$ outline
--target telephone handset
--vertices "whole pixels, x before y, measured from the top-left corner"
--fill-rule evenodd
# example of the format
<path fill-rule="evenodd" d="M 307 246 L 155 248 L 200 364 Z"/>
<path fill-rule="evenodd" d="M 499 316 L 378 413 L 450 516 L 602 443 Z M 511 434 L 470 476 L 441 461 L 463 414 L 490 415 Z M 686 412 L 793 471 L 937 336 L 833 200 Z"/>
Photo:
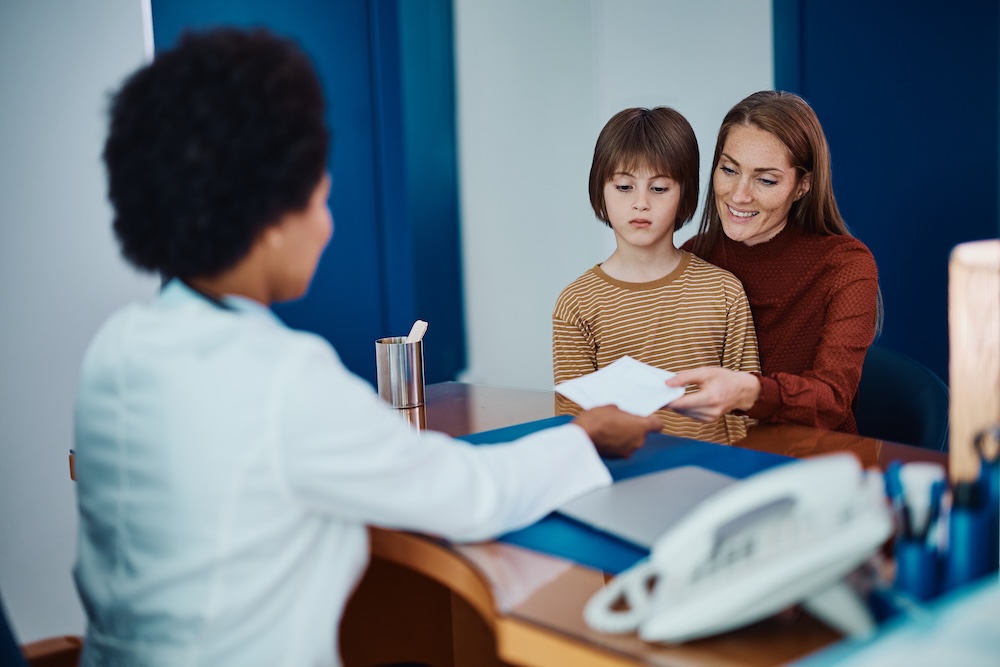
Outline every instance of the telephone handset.
<path fill-rule="evenodd" d="M 867 608 L 842 578 L 873 555 L 891 534 L 892 526 L 881 473 L 864 471 L 852 454 L 825 455 L 784 464 L 734 484 L 705 499 L 654 544 L 650 557 L 618 576 L 591 598 L 584 610 L 585 621 L 595 630 L 611 633 L 637 632 L 646 641 L 681 642 L 733 629 L 761 619 L 797 603 L 848 635 L 863 636 L 872 632 L 875 624 Z"/>

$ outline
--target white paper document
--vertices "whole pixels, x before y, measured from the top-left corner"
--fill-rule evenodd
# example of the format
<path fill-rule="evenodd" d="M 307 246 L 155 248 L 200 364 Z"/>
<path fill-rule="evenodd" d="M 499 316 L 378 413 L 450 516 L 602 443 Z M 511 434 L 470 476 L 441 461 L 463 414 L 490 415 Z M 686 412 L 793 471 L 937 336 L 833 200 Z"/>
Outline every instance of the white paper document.
<path fill-rule="evenodd" d="M 673 377 L 675 373 L 648 365 L 628 356 L 624 356 L 604 368 L 584 376 L 555 385 L 556 391 L 586 409 L 611 404 L 626 412 L 641 416 L 647 416 L 686 393 L 684 388 L 674 388 L 666 386 L 665 381 Z"/>

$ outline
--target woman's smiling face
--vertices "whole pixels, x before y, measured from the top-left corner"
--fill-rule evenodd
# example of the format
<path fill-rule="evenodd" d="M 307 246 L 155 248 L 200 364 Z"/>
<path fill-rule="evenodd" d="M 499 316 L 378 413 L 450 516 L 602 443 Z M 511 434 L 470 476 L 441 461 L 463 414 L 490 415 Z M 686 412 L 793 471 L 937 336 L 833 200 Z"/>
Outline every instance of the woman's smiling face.
<path fill-rule="evenodd" d="M 806 174 L 800 178 L 798 171 L 791 165 L 787 149 L 774 135 L 754 126 L 738 125 L 729 131 L 713 175 L 713 184 L 717 206 L 724 232 L 730 239 L 749 245 L 755 245 L 771 239 L 786 226 L 791 205 L 809 191 L 812 175 Z"/>

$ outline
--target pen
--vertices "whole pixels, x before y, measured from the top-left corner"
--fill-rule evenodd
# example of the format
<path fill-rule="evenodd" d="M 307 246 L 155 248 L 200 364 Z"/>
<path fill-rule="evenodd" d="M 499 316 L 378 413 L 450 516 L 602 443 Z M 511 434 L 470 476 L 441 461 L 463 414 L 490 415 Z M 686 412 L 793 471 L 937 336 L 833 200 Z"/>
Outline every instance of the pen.
<path fill-rule="evenodd" d="M 945 470 L 941 464 L 922 462 L 912 462 L 901 466 L 898 474 L 904 509 L 907 521 L 904 525 L 908 530 L 906 537 L 925 542 L 932 522 L 936 514 L 943 488 L 936 488 L 944 484 Z"/>
<path fill-rule="evenodd" d="M 990 528 L 988 564 L 989 571 L 996 571 L 1000 565 L 1000 422 L 992 427 L 981 430 L 974 438 L 974 447 L 980 459 L 980 470 L 979 477 L 985 488 L 987 509 L 985 513 L 989 516 Z"/>
<path fill-rule="evenodd" d="M 904 503 L 902 487 L 900 477 L 901 465 L 898 460 L 894 460 L 888 466 L 884 476 L 886 492 L 891 502 L 893 515 L 896 523 L 898 536 L 909 537 L 909 527 L 908 518 Z"/>
<path fill-rule="evenodd" d="M 933 482 L 929 490 L 930 500 L 929 513 L 925 538 L 926 544 L 937 549 L 940 543 L 939 534 L 939 524 L 941 513 L 941 505 L 946 487 L 945 479 L 938 479 Z"/>
<path fill-rule="evenodd" d="M 890 498 L 894 500 L 901 496 L 900 470 L 902 466 L 898 460 L 893 460 L 888 466 L 885 473 L 885 481 L 886 491 Z"/>

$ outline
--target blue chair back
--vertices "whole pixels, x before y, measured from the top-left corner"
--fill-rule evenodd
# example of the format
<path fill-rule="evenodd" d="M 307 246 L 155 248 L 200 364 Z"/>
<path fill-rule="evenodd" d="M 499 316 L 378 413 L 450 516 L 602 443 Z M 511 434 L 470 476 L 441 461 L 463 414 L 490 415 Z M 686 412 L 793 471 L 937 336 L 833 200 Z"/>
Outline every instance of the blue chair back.
<path fill-rule="evenodd" d="M 933 371 L 905 355 L 883 347 L 873 345 L 867 354 L 860 382 L 856 415 L 859 433 L 864 436 L 941 451 L 947 451 L 949 426 L 949 388 Z"/>

